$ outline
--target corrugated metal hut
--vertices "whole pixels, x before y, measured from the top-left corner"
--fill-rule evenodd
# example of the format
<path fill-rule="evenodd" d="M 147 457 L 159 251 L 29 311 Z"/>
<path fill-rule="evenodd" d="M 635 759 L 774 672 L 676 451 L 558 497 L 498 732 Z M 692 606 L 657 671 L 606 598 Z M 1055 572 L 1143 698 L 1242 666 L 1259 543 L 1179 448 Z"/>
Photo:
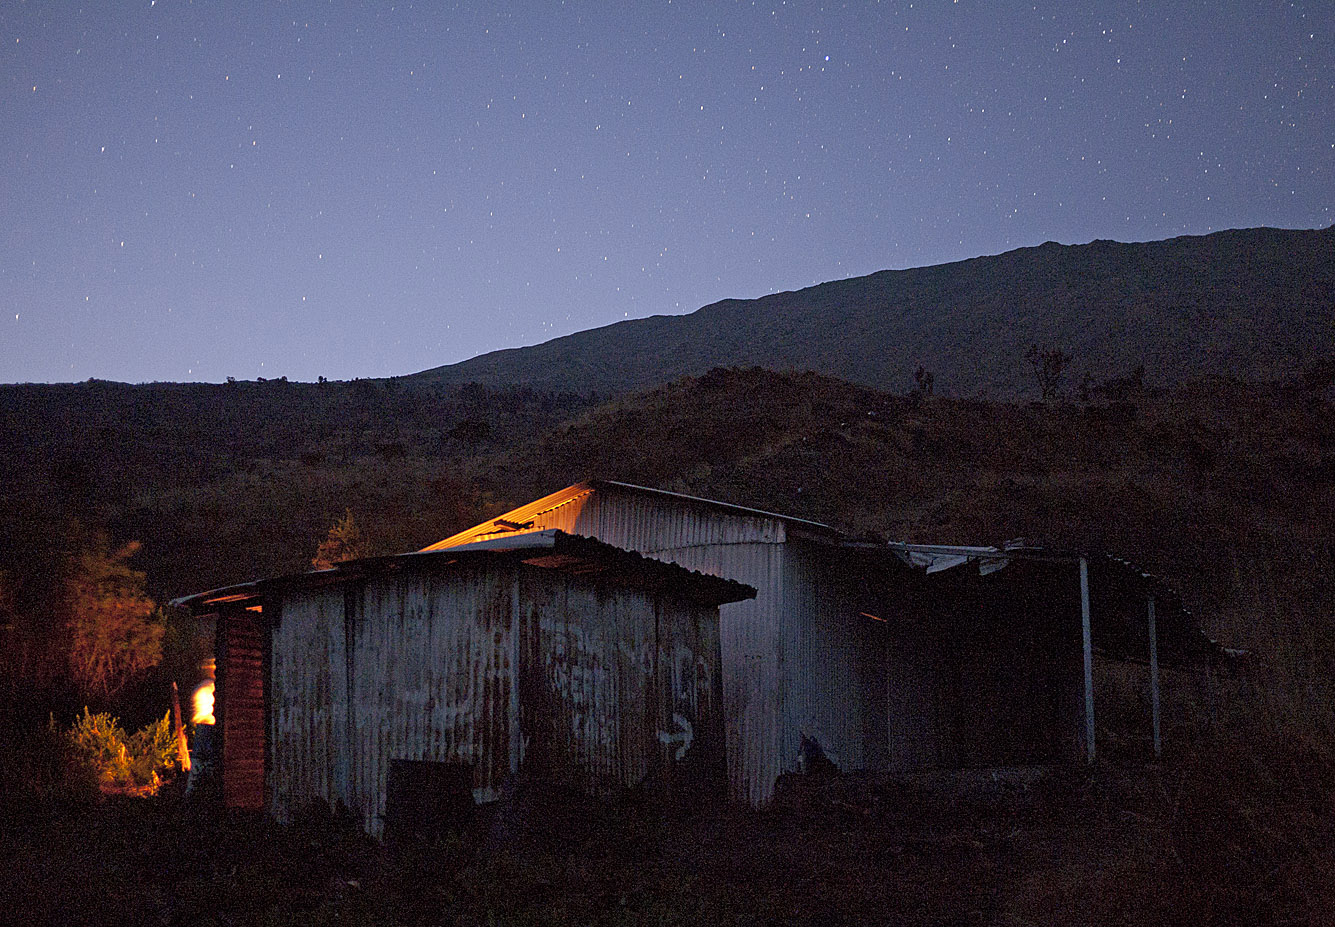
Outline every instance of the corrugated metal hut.
<path fill-rule="evenodd" d="M 797 518 L 612 481 L 592 480 L 566 488 L 425 549 L 431 551 L 521 532 L 555 528 L 601 540 L 698 571 L 738 580 L 758 589 L 755 599 L 726 605 L 720 610 L 729 777 L 734 797 L 757 805 L 769 801 L 776 776 L 794 766 L 803 734 L 814 737 L 842 768 L 855 769 L 883 764 L 885 660 L 880 644 L 885 632 L 873 620 L 859 617 L 860 575 L 844 575 L 849 559 L 841 548 L 842 535 L 829 526 Z M 886 569 L 906 577 L 911 570 L 893 558 L 880 558 Z"/>
<path fill-rule="evenodd" d="M 542 531 L 452 549 L 343 563 L 330 570 L 218 589 L 176 601 L 217 620 L 217 715 L 224 801 L 230 807 L 268 809 L 282 819 L 308 803 L 342 804 L 359 817 L 368 832 L 379 835 L 392 808 L 394 782 L 464 780 L 478 803 L 504 796 L 521 783 L 575 788 L 595 795 L 622 790 L 726 787 L 717 607 L 755 594 L 753 589 L 558 531 Z"/>
<path fill-rule="evenodd" d="M 801 519 L 614 481 L 592 480 L 571 486 L 425 548 L 432 551 L 551 528 L 589 537 L 757 588 L 755 599 L 722 605 L 720 616 L 729 779 L 733 796 L 757 805 L 769 801 L 777 775 L 795 769 L 804 737 L 811 737 L 841 768 L 906 770 L 945 765 L 999 765 L 1092 755 L 1092 658 L 1100 642 L 1113 657 L 1150 654 L 1136 633 L 1120 628 L 1132 613 L 1103 605 L 1129 597 L 1143 604 L 1152 592 L 1141 573 L 1099 556 L 1098 609 L 1082 611 L 1077 565 L 1090 558 L 984 548 L 936 548 L 855 541 L 828 526 Z M 1180 640 L 1193 639 L 1179 601 L 1161 615 Z M 946 569 L 968 563 L 980 565 L 976 571 Z"/>

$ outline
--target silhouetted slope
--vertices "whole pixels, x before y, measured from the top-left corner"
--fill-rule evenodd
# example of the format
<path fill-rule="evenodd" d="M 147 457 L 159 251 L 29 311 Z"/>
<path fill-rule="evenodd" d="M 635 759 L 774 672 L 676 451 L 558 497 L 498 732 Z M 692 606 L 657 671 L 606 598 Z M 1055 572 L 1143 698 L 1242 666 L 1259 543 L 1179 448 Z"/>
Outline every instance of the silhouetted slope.
<path fill-rule="evenodd" d="M 1030 344 L 1058 347 L 1073 355 L 1071 383 L 1087 372 L 1099 379 L 1125 373 L 1143 362 L 1150 384 L 1171 386 L 1191 376 L 1221 374 L 1261 380 L 1285 376 L 1335 348 L 1335 228 L 1320 230 L 1251 229 L 1146 243 L 1095 242 L 1070 247 L 1053 243 L 934 267 L 877 273 L 751 300 L 724 300 L 683 316 L 655 316 L 577 333 L 532 347 L 499 351 L 417 374 L 417 380 L 608 392 L 645 388 L 724 365 L 817 371 L 876 388 L 903 391 L 920 363 L 935 373 L 938 390 L 957 395 L 1019 396 L 1033 389 L 1023 355 Z"/>

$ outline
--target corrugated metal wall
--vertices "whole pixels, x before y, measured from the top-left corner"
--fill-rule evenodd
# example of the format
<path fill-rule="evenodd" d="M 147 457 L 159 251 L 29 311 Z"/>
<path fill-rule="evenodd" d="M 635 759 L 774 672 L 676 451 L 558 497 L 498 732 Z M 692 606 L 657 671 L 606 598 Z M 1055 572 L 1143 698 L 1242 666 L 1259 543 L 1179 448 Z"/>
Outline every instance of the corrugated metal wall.
<path fill-rule="evenodd" d="M 784 664 L 788 669 L 780 711 L 783 719 L 782 755 L 794 762 L 802 734 L 814 737 L 839 768 L 850 770 L 866 768 L 868 751 L 865 747 L 866 717 L 882 711 L 879 687 L 869 685 L 864 676 L 867 666 L 864 653 L 871 643 L 869 622 L 853 608 L 849 589 L 838 581 L 837 550 L 794 542 L 786 546 L 784 581 L 786 594 L 782 625 Z"/>
<path fill-rule="evenodd" d="M 526 774 L 591 792 L 647 786 L 672 788 L 687 780 L 697 784 L 713 775 L 723 784 L 721 682 L 716 611 L 712 608 L 648 596 L 634 590 L 597 583 L 574 584 L 559 574 L 526 570 L 521 588 L 523 641 L 520 682 L 521 724 L 528 747 L 524 759 Z"/>
<path fill-rule="evenodd" d="M 289 594 L 284 598 L 281 621 L 273 636 L 271 793 L 274 812 L 282 818 L 310 801 L 342 802 L 362 819 L 365 829 L 378 836 L 383 823 L 386 782 L 391 759 L 470 763 L 475 769 L 475 797 L 492 799 L 511 771 L 512 664 L 517 640 L 513 632 L 516 567 L 512 565 L 459 565 L 443 576 L 419 573 L 377 577 L 348 587 Z"/>
<path fill-rule="evenodd" d="M 344 650 L 344 596 L 341 587 L 290 597 L 284 604 L 281 618 L 273 632 L 270 680 L 270 783 L 271 811 L 285 822 L 301 805 L 317 800 L 347 803 L 346 726 L 346 664 Z"/>
<path fill-rule="evenodd" d="M 417 572 L 376 577 L 342 589 L 287 594 L 280 623 L 273 633 L 270 791 L 273 809 L 282 818 L 311 800 L 341 801 L 357 814 L 368 832 L 379 835 L 383 826 L 389 765 L 397 759 L 471 763 L 477 801 L 499 797 L 523 766 L 523 774 L 595 791 L 689 778 L 698 768 L 721 767 L 722 720 L 716 610 L 511 561 L 451 565 L 444 573 Z"/>
<path fill-rule="evenodd" d="M 534 516 L 531 530 L 559 529 L 673 562 L 693 570 L 742 582 L 757 588 L 756 599 L 722 605 L 719 614 L 728 777 L 733 798 L 759 805 L 769 800 L 776 776 L 794 763 L 798 746 L 781 706 L 785 696 L 784 656 L 787 584 L 797 577 L 785 564 L 787 532 L 782 519 L 719 511 L 673 499 L 636 493 L 597 490 Z"/>
<path fill-rule="evenodd" d="M 512 564 L 462 565 L 442 576 L 425 573 L 378 577 L 348 591 L 348 613 L 353 625 L 352 684 L 349 696 L 353 718 L 349 786 L 351 806 L 362 810 L 368 831 L 378 834 L 384 818 L 387 776 L 391 759 L 470 763 L 474 769 L 474 796 L 480 800 L 495 798 L 511 772 L 512 671 L 516 644 L 513 619 L 516 569 Z"/>
<path fill-rule="evenodd" d="M 786 692 L 783 629 L 789 591 L 784 584 L 786 549 L 782 543 L 734 543 L 655 551 L 655 555 L 694 570 L 744 582 L 758 589 L 756 599 L 722 605 L 719 610 L 728 769 L 731 794 L 736 799 L 759 805 L 770 799 L 774 779 L 795 756 L 796 746 L 790 757 L 785 751 L 786 732 L 781 708 Z"/>
<path fill-rule="evenodd" d="M 845 768 L 861 768 L 866 756 L 866 718 L 883 714 L 884 687 L 868 683 L 867 631 L 848 609 L 848 600 L 816 546 L 790 540 L 782 519 L 717 510 L 671 498 L 601 489 L 537 516 L 532 530 L 555 528 L 591 537 L 702 572 L 743 582 L 758 589 L 756 599 L 722 605 L 720 619 L 727 754 L 732 797 L 758 805 L 771 799 L 775 777 L 795 767 L 802 732 L 816 736 Z M 883 740 L 883 724 L 874 736 L 878 744 Z"/>

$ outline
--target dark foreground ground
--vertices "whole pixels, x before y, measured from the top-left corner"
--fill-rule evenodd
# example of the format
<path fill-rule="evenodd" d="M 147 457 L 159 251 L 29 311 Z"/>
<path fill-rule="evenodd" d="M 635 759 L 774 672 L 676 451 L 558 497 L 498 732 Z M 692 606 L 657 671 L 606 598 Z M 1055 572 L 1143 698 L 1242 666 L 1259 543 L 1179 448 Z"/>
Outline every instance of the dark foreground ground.
<path fill-rule="evenodd" d="M 335 924 L 1141 924 L 1330 923 L 1331 855 L 1329 827 L 1285 835 L 1259 833 L 1262 823 L 1200 806 L 1185 780 L 1154 768 L 1062 776 L 1028 784 L 974 783 L 965 789 L 928 790 L 853 781 L 786 783 L 774 809 L 759 813 L 726 807 L 689 812 L 560 802 L 536 803 L 526 819 L 503 830 L 485 826 L 429 844 L 420 841 L 385 847 L 317 814 L 285 828 L 262 819 L 219 816 L 188 809 L 177 796 L 110 800 L 78 809 L 11 815 L 0 838 L 0 922 L 17 924 L 310 925 Z"/>

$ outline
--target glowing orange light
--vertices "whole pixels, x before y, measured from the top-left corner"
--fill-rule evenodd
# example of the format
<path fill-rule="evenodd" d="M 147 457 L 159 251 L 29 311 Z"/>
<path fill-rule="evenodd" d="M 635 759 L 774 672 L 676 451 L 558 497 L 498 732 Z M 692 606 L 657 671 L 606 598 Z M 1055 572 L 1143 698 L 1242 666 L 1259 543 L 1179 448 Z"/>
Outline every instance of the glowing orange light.
<path fill-rule="evenodd" d="M 215 683 L 211 680 L 206 680 L 195 689 L 192 697 L 193 711 L 192 724 L 215 724 L 215 718 L 213 712 Z"/>

